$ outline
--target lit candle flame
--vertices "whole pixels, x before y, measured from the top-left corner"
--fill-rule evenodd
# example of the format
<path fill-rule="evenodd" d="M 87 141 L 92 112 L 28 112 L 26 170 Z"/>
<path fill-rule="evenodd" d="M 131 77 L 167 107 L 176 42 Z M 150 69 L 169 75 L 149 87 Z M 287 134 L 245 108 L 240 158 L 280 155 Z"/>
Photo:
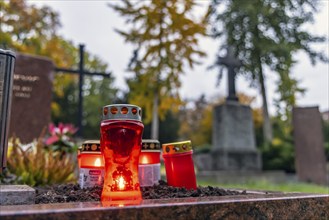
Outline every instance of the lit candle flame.
<path fill-rule="evenodd" d="M 141 163 L 144 164 L 148 164 L 149 162 L 147 157 L 146 156 L 142 156 L 142 160 Z"/>
<path fill-rule="evenodd" d="M 97 167 L 101 167 L 101 162 L 100 158 L 97 158 L 94 163 L 94 166 Z"/>
<path fill-rule="evenodd" d="M 118 187 L 120 190 L 124 190 L 125 188 L 125 181 L 123 177 L 121 175 L 118 180 Z"/>

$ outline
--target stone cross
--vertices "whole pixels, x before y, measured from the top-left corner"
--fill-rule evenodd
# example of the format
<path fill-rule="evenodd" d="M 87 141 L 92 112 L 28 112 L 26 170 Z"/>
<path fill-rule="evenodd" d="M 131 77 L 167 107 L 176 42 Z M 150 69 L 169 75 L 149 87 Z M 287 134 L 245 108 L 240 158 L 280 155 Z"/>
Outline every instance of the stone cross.
<path fill-rule="evenodd" d="M 236 96 L 235 83 L 235 77 L 236 73 L 235 68 L 237 68 L 241 66 L 241 62 L 235 57 L 234 56 L 234 51 L 232 46 L 228 46 L 227 48 L 227 52 L 225 57 L 219 57 L 218 55 L 217 62 L 219 65 L 223 65 L 228 68 L 228 97 L 225 99 L 232 101 L 238 101 L 238 97 Z"/>

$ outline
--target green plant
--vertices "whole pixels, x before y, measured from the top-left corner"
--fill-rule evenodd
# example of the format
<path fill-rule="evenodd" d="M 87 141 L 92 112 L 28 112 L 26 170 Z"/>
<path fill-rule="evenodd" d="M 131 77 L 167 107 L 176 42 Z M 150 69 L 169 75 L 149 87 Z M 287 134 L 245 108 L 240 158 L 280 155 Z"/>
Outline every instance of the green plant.
<path fill-rule="evenodd" d="M 273 140 L 268 147 L 264 147 L 260 150 L 262 150 L 263 170 L 283 170 L 289 173 L 291 173 L 295 172 L 295 167 L 294 163 L 295 159 L 294 152 L 294 147 L 292 141 L 287 140 L 278 138 L 274 138 Z"/>
<path fill-rule="evenodd" d="M 325 142 L 327 143 L 324 143 L 325 151 L 326 159 L 329 163 L 329 142 Z"/>
<path fill-rule="evenodd" d="M 230 183 L 219 183 L 219 182 L 199 180 L 197 185 L 206 186 L 216 186 L 225 188 L 236 189 L 259 190 L 269 191 L 292 192 L 316 193 L 328 194 L 329 190 L 327 186 L 318 185 L 309 183 L 297 182 L 291 182 L 275 183 L 269 180 L 261 179 L 257 180 L 250 180 L 246 182 L 242 183 L 238 183 L 234 182 Z"/>
<path fill-rule="evenodd" d="M 18 138 L 12 138 L 9 143 L 9 149 L 7 162 L 8 170 L 11 173 L 17 176 L 16 181 L 14 182 L 21 184 L 27 184 L 31 186 L 47 185 L 56 184 L 75 181 L 76 178 L 74 174 L 75 166 L 74 159 L 72 154 L 68 154 L 62 155 L 61 153 L 52 151 L 51 149 L 45 151 L 45 147 L 42 141 L 43 137 L 42 136 L 38 139 L 27 146 L 20 145 Z"/>

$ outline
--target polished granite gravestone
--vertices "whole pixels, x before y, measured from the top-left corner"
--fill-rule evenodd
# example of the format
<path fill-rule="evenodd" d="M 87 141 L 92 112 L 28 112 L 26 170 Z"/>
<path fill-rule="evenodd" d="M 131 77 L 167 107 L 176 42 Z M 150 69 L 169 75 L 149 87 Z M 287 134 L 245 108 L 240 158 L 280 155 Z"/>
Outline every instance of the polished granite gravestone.
<path fill-rule="evenodd" d="M 290 193 L 286 194 L 280 193 L 248 192 L 250 195 L 229 196 L 194 198 L 194 197 L 174 199 L 164 199 L 144 200 L 133 203 L 129 202 L 115 203 L 88 202 L 84 203 L 67 203 L 9 206 L 0 206 L 0 216 L 1 220 L 58 219 L 66 220 L 67 219 L 91 219 L 95 220 L 102 219 L 199 219 L 329 219 L 329 195 Z"/>
<path fill-rule="evenodd" d="M 22 143 L 29 143 L 35 138 L 39 136 L 43 128 L 48 125 L 51 119 L 51 110 L 53 73 L 54 65 L 52 61 L 44 57 L 35 56 L 24 54 L 17 54 L 16 59 L 14 75 L 12 101 L 10 127 L 9 137 L 14 135 L 19 138 Z"/>
<path fill-rule="evenodd" d="M 296 172 L 299 180 L 307 182 L 311 182 L 319 184 L 329 184 L 326 168 L 326 162 L 324 145 L 321 116 L 318 107 L 294 107 L 293 110 L 293 129 L 295 149 L 295 156 Z"/>

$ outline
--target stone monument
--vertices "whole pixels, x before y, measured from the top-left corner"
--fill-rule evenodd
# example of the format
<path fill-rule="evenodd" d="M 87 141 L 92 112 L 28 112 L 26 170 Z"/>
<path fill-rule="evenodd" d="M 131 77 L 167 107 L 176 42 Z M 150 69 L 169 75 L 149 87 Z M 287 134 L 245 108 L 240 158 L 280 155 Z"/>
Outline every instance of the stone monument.
<path fill-rule="evenodd" d="M 213 169 L 218 170 L 261 170 L 261 154 L 256 150 L 255 137 L 252 116 L 251 108 L 248 106 L 240 104 L 236 95 L 235 86 L 235 81 L 236 69 L 240 67 L 241 65 L 240 61 L 234 57 L 233 51 L 232 47 L 228 47 L 226 57 L 218 57 L 218 63 L 228 68 L 228 96 L 224 104 L 214 107 L 213 114 L 213 118 L 212 153 L 213 157 L 212 164 Z"/>
<path fill-rule="evenodd" d="M 54 65 L 52 61 L 47 58 L 22 54 L 18 54 L 16 58 L 13 87 L 12 102 L 9 137 L 14 135 L 19 138 L 22 143 L 28 143 L 39 137 L 40 134 L 43 128 L 47 127 L 50 122 L 51 118 L 52 86 Z"/>
<path fill-rule="evenodd" d="M 248 106 L 240 104 L 236 95 L 235 86 L 235 81 L 236 69 L 241 66 L 240 61 L 234 57 L 232 48 L 228 47 L 226 57 L 218 57 L 217 63 L 228 68 L 228 96 L 226 99 L 226 103 L 214 107 L 213 114 L 212 145 L 211 153 L 196 156 L 196 163 L 200 171 L 204 170 L 209 171 L 257 171 L 261 170 L 262 165 L 260 153 L 256 150 L 255 137 L 252 116 L 251 108 Z"/>
<path fill-rule="evenodd" d="M 300 181 L 311 182 L 319 184 L 328 184 L 327 174 L 326 169 L 326 162 L 323 136 L 321 116 L 318 107 L 294 107 L 293 110 L 293 129 L 295 149 L 295 162 L 297 175 Z"/>

